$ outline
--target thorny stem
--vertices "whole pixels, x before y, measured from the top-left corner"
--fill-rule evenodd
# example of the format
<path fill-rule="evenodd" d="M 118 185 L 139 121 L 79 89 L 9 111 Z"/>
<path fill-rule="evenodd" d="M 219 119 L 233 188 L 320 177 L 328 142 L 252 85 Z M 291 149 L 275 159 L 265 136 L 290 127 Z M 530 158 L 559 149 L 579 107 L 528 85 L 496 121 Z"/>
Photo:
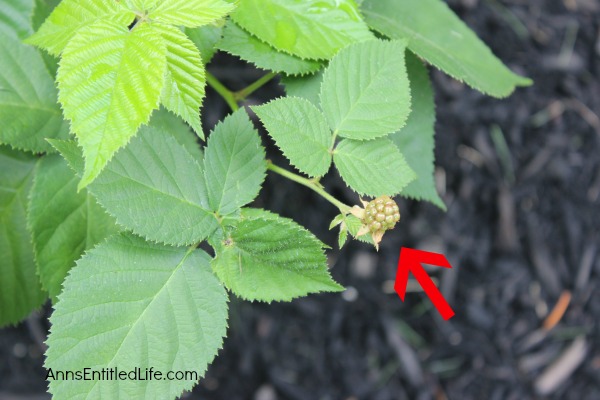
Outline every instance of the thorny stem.
<path fill-rule="evenodd" d="M 321 185 L 317 183 L 313 180 L 308 179 L 289 171 L 277 166 L 270 161 L 268 161 L 267 168 L 272 171 L 284 177 L 307 187 L 314 191 L 320 195 L 338 208 L 342 214 L 346 214 L 350 212 L 351 207 L 341 202 L 331 195 L 325 191 Z"/>
<path fill-rule="evenodd" d="M 274 78 L 277 74 L 273 72 L 270 72 L 257 80 L 245 88 L 237 92 L 233 93 L 234 98 L 238 101 L 241 101 L 245 99 L 250 95 L 270 81 Z"/>
<path fill-rule="evenodd" d="M 207 83 L 224 99 L 233 111 L 236 111 L 240 108 L 236 101 L 241 101 L 275 77 L 276 73 L 272 73 L 267 74 L 244 89 L 234 93 L 223 85 L 215 76 L 206 71 Z M 307 187 L 314 191 L 320 195 L 338 208 L 342 214 L 350 213 L 351 207 L 343 203 L 324 190 L 317 180 L 311 180 L 284 169 L 274 164 L 269 160 L 267 164 L 268 169 L 284 177 Z"/>

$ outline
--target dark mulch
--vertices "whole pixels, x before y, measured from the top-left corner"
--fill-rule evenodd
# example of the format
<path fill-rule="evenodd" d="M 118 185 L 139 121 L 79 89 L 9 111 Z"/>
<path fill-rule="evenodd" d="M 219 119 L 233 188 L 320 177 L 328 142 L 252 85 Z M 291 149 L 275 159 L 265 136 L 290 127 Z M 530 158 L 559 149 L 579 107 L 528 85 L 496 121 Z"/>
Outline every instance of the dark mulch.
<path fill-rule="evenodd" d="M 449 210 L 445 214 L 431 205 L 402 200 L 401 228 L 386 236 L 379 253 L 357 242 L 329 253 L 334 277 L 349 289 L 345 294 L 316 295 L 287 304 L 248 304 L 232 298 L 229 335 L 221 352 L 196 390 L 185 398 L 273 400 L 352 399 L 600 399 L 600 297 L 596 292 L 600 282 L 600 118 L 600 4 L 595 0 L 456 0 L 449 3 L 512 69 L 535 79 L 534 87 L 519 90 L 506 100 L 490 99 L 434 71 L 438 107 L 436 176 Z M 45 389 L 39 338 L 48 326 L 38 317 L 31 317 L 29 323 L 0 331 L 0 398 L 37 398 Z M 447 272 L 432 271 L 458 315 L 445 323 L 421 293 L 411 293 L 403 304 L 392 289 L 400 245 L 446 253 L 454 268 Z M 276 176 L 271 176 L 257 204 L 297 220 L 333 247 L 336 234 L 326 229 L 336 210 L 315 195 Z M 240 73 L 241 64 L 220 55 L 210 69 L 235 89 L 256 78 L 260 72 Z M 549 312 L 567 291 L 572 295 L 568 309 L 556 327 L 548 331 L 542 327 Z M 326 186 L 349 203 L 357 201 L 336 176 L 326 178 Z M 205 124 L 212 125 L 226 108 L 212 96 Z M 273 85 L 258 92 L 256 102 L 275 96 L 281 89 Z"/>

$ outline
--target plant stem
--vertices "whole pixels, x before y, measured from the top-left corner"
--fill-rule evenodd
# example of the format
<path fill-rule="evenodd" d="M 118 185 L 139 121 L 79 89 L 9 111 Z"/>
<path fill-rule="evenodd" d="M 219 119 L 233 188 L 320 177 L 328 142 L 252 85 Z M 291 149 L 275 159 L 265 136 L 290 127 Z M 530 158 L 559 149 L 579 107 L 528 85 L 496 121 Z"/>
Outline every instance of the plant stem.
<path fill-rule="evenodd" d="M 270 72 L 257 80 L 245 88 L 237 92 L 233 93 L 234 98 L 238 101 L 241 101 L 245 99 L 250 95 L 270 81 L 274 78 L 277 74 L 273 72 Z"/>
<path fill-rule="evenodd" d="M 318 184 L 314 181 L 308 179 L 275 165 L 270 161 L 268 161 L 267 168 L 272 171 L 284 177 L 307 187 L 314 191 L 320 195 L 334 205 L 339 209 L 341 213 L 346 214 L 350 211 L 351 207 L 341 202 L 334 197 L 328 193 Z"/>
<path fill-rule="evenodd" d="M 227 88 L 215 77 L 207 71 L 206 74 L 206 80 L 209 86 L 211 86 L 226 102 L 233 111 L 238 111 L 239 107 L 237 103 L 235 95 Z"/>

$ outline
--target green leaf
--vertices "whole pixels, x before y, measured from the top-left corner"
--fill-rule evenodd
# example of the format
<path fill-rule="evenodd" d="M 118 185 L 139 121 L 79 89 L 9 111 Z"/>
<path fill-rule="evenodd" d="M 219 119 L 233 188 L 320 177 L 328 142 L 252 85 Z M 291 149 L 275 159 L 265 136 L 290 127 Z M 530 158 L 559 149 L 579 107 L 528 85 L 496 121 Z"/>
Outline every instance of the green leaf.
<path fill-rule="evenodd" d="M 314 0 L 297 1 L 293 0 L 242 0 L 236 10 L 232 15 L 232 19 L 243 28 L 263 41 L 279 50 L 302 58 L 315 59 L 329 59 L 340 49 L 354 42 L 366 40 L 373 38 L 367 26 L 362 19 L 353 0 L 332 1 Z"/>
<path fill-rule="evenodd" d="M 335 227 L 341 224 L 345 221 L 345 215 L 343 214 L 339 214 L 334 218 L 330 224 L 329 229 L 330 230 L 331 230 Z"/>
<path fill-rule="evenodd" d="M 407 164 L 403 156 L 392 142 L 386 138 L 363 142 L 346 139 L 341 141 L 334 152 L 334 162 L 341 176 L 348 186 L 360 194 L 375 197 L 386 195 L 392 196 L 400 193 L 405 186 L 416 178 L 414 171 Z"/>
<path fill-rule="evenodd" d="M 35 5 L 31 17 L 32 30 L 37 31 L 60 2 L 60 0 L 34 0 Z M 59 58 L 45 51 L 40 51 L 40 54 L 51 76 L 55 79 L 58 68 Z"/>
<path fill-rule="evenodd" d="M 313 177 L 325 175 L 331 164 L 331 155 L 329 149 L 332 144 L 332 136 L 325 119 L 321 112 L 310 102 L 304 99 L 291 97 L 285 97 L 273 101 L 263 106 L 256 106 L 252 108 L 256 113 L 275 142 L 292 164 L 302 172 Z"/>
<path fill-rule="evenodd" d="M 264 219 L 254 213 L 254 216 L 244 218 L 234 227 L 229 236 L 216 251 L 216 256 L 212 263 L 213 270 L 226 287 L 240 297 L 249 300 L 270 301 L 288 301 L 309 293 L 339 291 L 344 289 L 330 278 L 322 243 L 309 232 L 291 220 L 266 213 Z"/>
<path fill-rule="evenodd" d="M 165 77 L 166 59 L 166 50 L 160 35 L 151 25 L 145 23 L 139 24 L 131 31 L 114 22 L 100 22 L 80 30 L 65 48 L 58 73 L 59 95 L 66 117 L 72 121 L 72 128 L 78 139 L 86 160 L 85 169 L 79 189 L 83 188 L 93 181 L 118 149 L 125 145 L 136 132 L 140 125 L 147 122 L 153 110 L 158 108 L 159 100 Z"/>
<path fill-rule="evenodd" d="M 48 339 L 45 367 L 53 371 L 82 371 L 84 367 L 97 371 L 107 368 L 118 368 L 119 372 L 140 369 L 142 376 L 149 367 L 162 373 L 161 379 L 143 380 L 64 380 L 58 379 L 50 380 L 49 390 L 56 399 L 88 398 L 93 399 L 137 399 L 149 397 L 160 399 L 174 399 L 196 384 L 199 376 L 178 380 L 165 380 L 168 371 L 194 371 L 202 375 L 222 344 L 227 325 L 227 293 L 211 272 L 209 264 L 210 258 L 202 249 L 194 251 L 151 244 L 129 234 L 115 235 L 85 255 L 70 272 L 51 318 L 52 329 Z"/>
<path fill-rule="evenodd" d="M 198 141 L 198 137 L 191 131 L 189 126 L 183 122 L 183 120 L 174 114 L 161 107 L 160 109 L 154 111 L 148 124 L 148 127 L 152 128 L 164 135 L 171 136 L 190 153 L 197 162 L 202 162 L 203 158 L 203 152 Z M 140 129 L 147 129 L 143 127 Z"/>
<path fill-rule="evenodd" d="M 340 225 L 340 229 L 338 239 L 338 246 L 340 250 L 343 247 L 347 240 L 348 234 L 348 230 L 345 225 L 341 226 Z"/>
<path fill-rule="evenodd" d="M 238 57 L 255 65 L 260 68 L 277 72 L 283 72 L 290 75 L 301 75 L 313 73 L 321 68 L 321 63 L 311 60 L 306 60 L 277 50 L 246 31 L 233 22 L 229 22 L 225 27 L 222 40 L 218 44 L 220 49 Z"/>
<path fill-rule="evenodd" d="M 43 24 L 37 32 L 26 40 L 27 43 L 37 46 L 46 50 L 51 54 L 58 55 L 63 51 L 69 42 L 76 34 L 80 30 L 101 21 L 110 22 L 116 26 L 120 26 L 126 29 L 129 24 L 133 21 L 135 16 L 133 12 L 123 7 L 119 1 L 77 0 L 62 0 Z"/>
<path fill-rule="evenodd" d="M 22 39 L 30 35 L 32 31 L 30 20 L 34 7 L 34 0 L 2 0 L 0 11 L 0 35 Z"/>
<path fill-rule="evenodd" d="M 60 156 L 53 155 L 42 158 L 36 168 L 35 180 L 31 190 L 28 217 L 28 223 L 33 239 L 37 269 L 42 285 L 48 292 L 54 303 L 62 288 L 62 284 L 69 270 L 73 267 L 84 251 L 90 249 L 110 235 L 118 231 L 114 221 L 97 203 L 86 190 L 77 193 L 78 178 Z"/>
<path fill-rule="evenodd" d="M 29 234 L 26 228 L 27 197 L 32 184 L 34 168 L 36 164 L 36 158 L 0 146 L 0 285 L 0 326 L 17 323 L 35 309 L 41 306 L 46 297 L 41 288 L 35 270 L 34 256 Z"/>
<path fill-rule="evenodd" d="M 204 138 L 199 112 L 205 93 L 205 71 L 200 54 L 193 42 L 189 40 L 185 34 L 175 27 L 157 25 L 164 40 L 167 52 L 167 70 L 161 96 L 161 102 L 167 109 L 182 117 L 194 130 L 200 137 Z"/>
<path fill-rule="evenodd" d="M 33 0 L 33 12 L 31 15 L 31 24 L 34 31 L 37 31 L 62 0 Z"/>
<path fill-rule="evenodd" d="M 416 173 L 417 178 L 413 181 L 402 191 L 402 195 L 419 200 L 427 200 L 444 210 L 446 209 L 436 190 L 434 179 L 434 141 L 435 109 L 434 96 L 427 69 L 417 57 L 409 53 L 407 57 L 407 64 L 411 85 L 411 92 L 413 93 L 412 112 L 405 127 L 399 131 L 389 136 L 405 156 L 408 163 Z"/>
<path fill-rule="evenodd" d="M 198 28 L 186 28 L 183 30 L 196 46 L 201 54 L 201 58 L 206 64 L 210 61 L 217 50 L 216 45 L 221 38 L 223 27 L 211 25 L 206 25 Z"/>
<path fill-rule="evenodd" d="M 67 138 L 69 134 L 69 125 L 64 119 L 60 108 L 57 102 L 57 93 L 53 79 L 48 72 L 42 59 L 35 49 L 21 43 L 18 39 L 6 36 L 0 42 L 0 143 L 7 144 L 14 148 L 38 153 L 52 150 L 44 138 Z"/>
<path fill-rule="evenodd" d="M 320 92 L 323 79 L 323 71 L 321 70 L 314 74 L 306 76 L 282 76 L 281 81 L 288 96 L 299 97 L 307 99 L 316 106 L 320 108 Z"/>
<path fill-rule="evenodd" d="M 149 13 L 148 18 L 154 21 L 163 23 L 183 26 L 193 28 L 211 23 L 223 17 L 233 9 L 234 5 L 228 3 L 220 0 L 166 0 L 158 3 L 158 5 Z"/>
<path fill-rule="evenodd" d="M 355 239 L 360 241 L 366 243 L 374 245 L 374 243 L 371 234 L 365 234 L 357 237 L 358 232 L 360 231 L 363 226 L 362 221 L 358 218 L 352 215 L 347 215 L 345 221 L 349 232 Z"/>
<path fill-rule="evenodd" d="M 204 160 L 206 180 L 208 191 L 209 202 L 211 209 L 221 215 L 226 215 L 231 213 L 254 200 L 258 194 L 266 174 L 265 151 L 261 144 L 260 137 L 245 111 L 242 109 L 229 116 L 217 125 L 209 137 Z"/>
<path fill-rule="evenodd" d="M 386 135 L 396 131 L 403 127 L 410 112 L 410 91 L 404 57 L 406 41 L 391 41 L 372 40 L 350 46 L 340 51 L 332 60 L 329 67 L 325 72 L 321 89 L 321 105 L 331 128 L 341 136 L 357 140 L 368 140 Z"/>
<path fill-rule="evenodd" d="M 119 151 L 96 181 L 90 185 L 88 189 L 108 212 L 115 217 L 119 224 L 150 240 L 176 245 L 189 245 L 205 239 L 217 226 L 217 220 L 209 209 L 202 167 L 184 148 L 171 137 L 152 128 L 140 129 L 139 135 L 126 147 Z M 53 141 L 54 145 L 79 174 L 82 169 L 81 151 L 71 142 Z"/>
<path fill-rule="evenodd" d="M 519 76 L 510 71 L 491 51 L 448 7 L 443 0 L 423 0 L 410 2 L 391 0 L 364 0 L 362 8 L 365 18 L 370 26 L 388 37 L 396 39 L 409 39 L 409 49 L 435 66 L 457 79 L 484 93 L 497 97 L 505 97 L 511 94 L 516 86 L 527 86 L 531 84 L 531 80 Z"/>

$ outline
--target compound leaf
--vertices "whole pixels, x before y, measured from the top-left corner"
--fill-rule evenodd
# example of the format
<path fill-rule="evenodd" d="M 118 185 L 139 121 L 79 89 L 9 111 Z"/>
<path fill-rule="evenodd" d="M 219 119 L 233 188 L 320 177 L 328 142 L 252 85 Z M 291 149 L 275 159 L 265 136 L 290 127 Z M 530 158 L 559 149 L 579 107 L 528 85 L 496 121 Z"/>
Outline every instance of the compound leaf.
<path fill-rule="evenodd" d="M 135 233 L 153 241 L 176 245 L 186 245 L 198 242 L 207 237 L 217 226 L 217 221 L 209 208 L 202 167 L 175 139 L 152 128 L 144 127 L 128 146 L 120 150 L 104 171 L 88 189 L 108 212 L 115 217 L 118 223 L 130 229 Z M 72 142 L 52 141 L 54 145 L 79 174 L 82 169 L 81 151 Z"/>
<path fill-rule="evenodd" d="M 152 116 L 148 124 L 149 127 L 154 128 L 159 132 L 166 135 L 171 136 L 180 144 L 200 163 L 203 159 L 203 152 L 198 141 L 198 136 L 193 133 L 190 128 L 181 118 L 161 107 L 153 112 Z"/>
<path fill-rule="evenodd" d="M 85 28 L 100 21 L 110 22 L 117 26 L 125 28 L 133 21 L 135 16 L 133 12 L 125 8 L 119 1 L 77 0 L 62 0 L 35 34 L 27 39 L 26 42 L 44 49 L 50 53 L 57 56 L 63 51 L 69 42 L 76 34 L 80 29 Z"/>
<path fill-rule="evenodd" d="M 409 167 L 403 156 L 393 142 L 386 138 L 378 139 L 364 142 L 347 139 L 342 140 L 334 151 L 334 162 L 341 176 L 346 183 L 359 194 L 375 197 L 386 195 L 392 196 L 400 193 L 405 186 L 416 178 L 415 172 Z"/>
<path fill-rule="evenodd" d="M 198 50 L 192 41 L 182 32 L 177 28 L 163 25 L 158 28 L 165 42 L 166 50 L 167 68 L 164 86 L 162 90 L 161 99 L 162 104 L 169 110 L 182 117 L 194 130 L 199 137 L 204 138 L 199 114 L 201 105 L 205 94 L 205 75 L 204 66 Z"/>
<path fill-rule="evenodd" d="M 340 51 L 332 60 L 329 67 L 325 72 L 321 89 L 321 102 L 322 108 L 331 128 L 341 136 L 357 140 L 368 140 L 389 134 L 402 128 L 410 112 L 410 91 L 404 57 L 406 41 L 389 41 L 373 40 L 352 45 Z"/>
<path fill-rule="evenodd" d="M 83 188 L 93 181 L 118 149 L 125 145 L 136 132 L 140 125 L 147 122 L 153 110 L 157 108 L 164 81 L 166 64 L 165 47 L 160 34 L 147 23 L 138 24 L 132 31 L 114 22 L 100 22 L 81 29 L 64 50 L 57 78 L 60 90 L 59 95 L 66 117 L 72 121 L 72 129 L 77 137 L 86 161 L 85 170 L 78 188 Z"/>
<path fill-rule="evenodd" d="M 230 22 L 224 27 L 223 38 L 218 45 L 220 49 L 251 63 L 262 69 L 285 73 L 289 75 L 300 75 L 313 73 L 321 68 L 321 64 L 317 61 L 303 59 L 277 50 L 246 31 L 233 22 Z"/>
<path fill-rule="evenodd" d="M 315 59 L 329 59 L 340 49 L 354 42 L 371 39 L 373 36 L 359 14 L 358 8 L 353 0 L 332 1 L 314 0 L 297 1 L 293 0 L 242 0 L 232 16 L 233 20 L 243 28 L 268 44 L 281 51 L 289 53 L 302 58 Z"/>
<path fill-rule="evenodd" d="M 450 9 L 443 0 L 400 1 L 394 0 L 365 0 L 361 6 L 366 20 L 372 28 L 391 38 L 398 39 L 408 39 L 410 50 L 453 77 L 484 93 L 497 97 L 506 97 L 518 86 L 527 86 L 531 84 L 531 80 L 519 76 L 510 71 L 491 51 Z"/>
<path fill-rule="evenodd" d="M 25 317 L 32 311 L 40 306 L 46 297 L 36 276 L 33 249 L 26 226 L 27 198 L 32 184 L 36 158 L 9 149 L 5 147 L 0 147 L 0 284 L 0 326 L 16 323 Z"/>
<path fill-rule="evenodd" d="M 233 9 L 234 5 L 225 1 L 217 0 L 167 0 L 158 2 L 158 5 L 149 13 L 148 17 L 153 21 L 193 28 L 211 23 L 223 17 Z"/>
<path fill-rule="evenodd" d="M 41 57 L 36 50 L 21 43 L 18 39 L 6 36 L 0 42 L 0 143 L 7 144 L 14 148 L 39 153 L 51 150 L 51 146 L 46 142 L 44 138 L 67 138 L 69 134 L 69 127 L 63 116 L 57 101 L 57 93 L 53 79 L 47 70 Z"/>
<path fill-rule="evenodd" d="M 331 279 L 328 269 L 322 243 L 308 231 L 292 221 L 263 211 L 266 217 L 261 217 L 261 213 L 254 212 L 243 217 L 231 231 L 220 248 L 216 249 L 216 256 L 212 262 L 213 270 L 226 287 L 238 296 L 247 300 L 272 301 L 287 301 L 310 293 L 340 291 L 344 288 Z"/>
<path fill-rule="evenodd" d="M 434 171 L 434 139 L 435 111 L 434 96 L 426 67 L 417 57 L 409 53 L 407 57 L 407 64 L 413 96 L 412 107 L 413 108 L 406 125 L 403 129 L 393 134 L 389 137 L 398 147 L 405 156 L 408 163 L 416 173 L 417 178 L 413 181 L 402 191 L 402 195 L 421 200 L 427 200 L 445 210 L 445 205 L 437 193 L 433 175 Z"/>
<path fill-rule="evenodd" d="M 51 155 L 40 160 L 36 168 L 35 178 L 30 197 L 28 223 L 32 235 L 38 274 L 43 287 L 54 301 L 62 289 L 62 284 L 69 270 L 73 267 L 84 251 L 90 249 L 110 235 L 118 231 L 114 220 L 99 206 L 94 198 L 85 190 L 77 192 L 78 178 L 63 159 L 57 155 Z"/>
<path fill-rule="evenodd" d="M 313 177 L 322 176 L 327 172 L 331 164 L 331 155 L 329 149 L 332 143 L 332 136 L 325 119 L 321 112 L 309 101 L 301 98 L 291 97 L 283 97 L 262 106 L 252 107 L 275 142 L 292 164 L 302 172 Z"/>
<path fill-rule="evenodd" d="M 266 174 L 265 152 L 258 133 L 244 110 L 240 110 L 226 118 L 216 126 L 209 138 L 205 152 L 204 164 L 206 168 L 205 172 L 210 208 L 221 215 L 227 215 L 254 200 L 258 194 Z"/>
<path fill-rule="evenodd" d="M 70 272 L 51 318 L 52 329 L 47 342 L 48 346 L 45 365 L 48 371 L 81 371 L 85 367 L 96 372 L 109 367 L 128 372 L 139 368 L 143 377 L 148 368 L 161 373 L 161 378 L 148 380 L 125 380 L 109 379 L 71 380 L 51 379 L 48 387 L 54 397 L 63 399 L 82 398 L 104 398 L 119 399 L 152 397 L 163 399 L 175 399 L 195 385 L 221 346 L 227 325 L 227 294 L 210 269 L 210 257 L 203 251 L 169 247 L 148 243 L 130 234 L 120 234 L 112 237 L 85 255 Z M 183 380 L 166 380 L 168 371 L 192 371 L 197 373 L 184 376 Z"/>

